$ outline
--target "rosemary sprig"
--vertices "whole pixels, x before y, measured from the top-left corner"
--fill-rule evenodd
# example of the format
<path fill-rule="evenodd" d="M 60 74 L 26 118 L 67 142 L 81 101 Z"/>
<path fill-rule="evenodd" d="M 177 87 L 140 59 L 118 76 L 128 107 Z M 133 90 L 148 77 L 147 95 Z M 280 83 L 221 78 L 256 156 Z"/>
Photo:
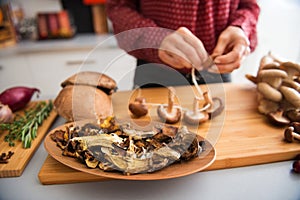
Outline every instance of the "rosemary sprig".
<path fill-rule="evenodd" d="M 18 140 L 22 141 L 22 144 L 24 148 L 29 148 L 31 147 L 31 143 L 37 136 L 37 130 L 38 128 L 42 123 L 49 115 L 53 107 L 53 105 L 52 101 L 47 102 L 45 101 L 41 101 L 35 106 L 26 110 L 24 116 L 18 115 L 17 115 L 12 123 L 4 123 L 0 124 L 0 131 L 8 131 L 8 134 L 6 135 L 4 140 L 9 143 L 9 146 L 13 146 L 15 145 L 14 140 Z"/>

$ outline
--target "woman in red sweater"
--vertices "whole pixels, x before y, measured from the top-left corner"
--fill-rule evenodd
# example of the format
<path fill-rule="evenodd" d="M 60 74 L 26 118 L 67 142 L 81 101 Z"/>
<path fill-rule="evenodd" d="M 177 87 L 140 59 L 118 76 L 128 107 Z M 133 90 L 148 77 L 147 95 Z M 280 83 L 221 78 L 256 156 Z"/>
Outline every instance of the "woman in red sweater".
<path fill-rule="evenodd" d="M 197 79 L 198 83 L 226 82 L 230 81 L 230 72 L 240 67 L 243 58 L 256 48 L 257 42 L 256 26 L 260 10 L 259 6 L 255 0 L 153 0 L 107 0 L 107 13 L 113 25 L 113 27 L 119 46 L 131 55 L 137 58 L 137 66 L 134 81 L 135 86 L 141 87 L 162 85 L 166 86 L 171 85 L 182 85 L 192 83 L 190 73 L 193 67 L 197 69 Z M 212 58 L 216 65 L 208 68 L 205 63 L 208 58 Z"/>

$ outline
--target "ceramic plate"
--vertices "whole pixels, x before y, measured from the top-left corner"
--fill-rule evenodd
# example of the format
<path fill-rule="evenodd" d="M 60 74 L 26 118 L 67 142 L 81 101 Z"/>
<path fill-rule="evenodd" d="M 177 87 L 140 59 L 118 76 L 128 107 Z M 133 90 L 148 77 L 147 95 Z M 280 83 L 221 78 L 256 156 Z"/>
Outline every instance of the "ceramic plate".
<path fill-rule="evenodd" d="M 65 130 L 65 127 L 71 125 L 72 123 L 62 125 L 50 131 L 47 135 L 45 139 L 44 144 L 46 151 L 55 159 L 61 163 L 71 168 L 87 173 L 99 176 L 116 179 L 133 180 L 160 180 L 165 179 L 176 178 L 186 176 L 203 170 L 211 165 L 214 161 L 216 157 L 216 152 L 214 148 L 209 141 L 199 136 L 199 140 L 205 140 L 205 149 L 199 156 L 188 161 L 177 163 L 172 164 L 158 171 L 150 173 L 139 174 L 129 175 L 125 175 L 120 172 L 105 172 L 99 168 L 93 169 L 88 168 L 86 165 L 80 162 L 75 158 L 62 155 L 62 151 L 50 137 L 50 134 L 58 130 Z"/>

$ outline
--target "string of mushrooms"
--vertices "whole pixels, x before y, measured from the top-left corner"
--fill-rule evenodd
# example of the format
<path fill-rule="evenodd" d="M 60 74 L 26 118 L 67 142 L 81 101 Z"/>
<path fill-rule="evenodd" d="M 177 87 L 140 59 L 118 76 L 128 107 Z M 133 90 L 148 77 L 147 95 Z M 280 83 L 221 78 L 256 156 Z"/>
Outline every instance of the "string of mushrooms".
<path fill-rule="evenodd" d="M 193 125 L 197 125 L 205 122 L 210 119 L 217 116 L 223 111 L 224 107 L 223 101 L 217 97 L 212 98 L 208 91 L 203 92 L 199 86 L 196 80 L 195 75 L 195 69 L 193 68 L 191 73 L 192 77 L 193 84 L 194 84 L 198 94 L 195 95 L 193 101 L 193 109 L 191 110 L 175 104 L 175 89 L 172 87 L 168 87 L 168 100 L 167 104 L 163 104 L 151 103 L 145 101 L 147 100 L 143 97 L 136 97 L 133 102 L 129 103 L 128 107 L 133 116 L 137 118 L 142 117 L 148 114 L 149 106 L 153 107 L 157 107 L 157 113 L 160 119 L 165 123 L 174 124 L 178 122 L 182 119 L 187 123 Z"/>

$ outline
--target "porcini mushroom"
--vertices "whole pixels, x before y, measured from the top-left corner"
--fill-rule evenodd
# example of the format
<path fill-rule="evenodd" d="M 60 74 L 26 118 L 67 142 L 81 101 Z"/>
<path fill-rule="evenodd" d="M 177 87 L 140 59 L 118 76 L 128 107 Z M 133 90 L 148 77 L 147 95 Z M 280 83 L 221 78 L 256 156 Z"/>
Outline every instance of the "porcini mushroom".
<path fill-rule="evenodd" d="M 290 126 L 291 127 L 286 128 L 284 132 L 284 137 L 287 142 L 291 142 L 290 143 L 295 141 L 295 139 L 300 141 L 300 135 L 294 132 L 294 127 Z"/>
<path fill-rule="evenodd" d="M 175 107 L 174 104 L 175 89 L 173 87 L 169 87 L 168 98 L 168 104 L 166 105 L 159 105 L 157 109 L 157 113 L 161 120 L 167 123 L 173 124 L 178 122 L 180 120 L 181 116 L 181 110 L 179 107 Z"/>
<path fill-rule="evenodd" d="M 198 106 L 199 108 L 199 99 L 195 97 L 194 100 L 193 106 L 193 110 L 187 110 L 184 114 L 184 120 L 189 124 L 193 125 L 197 125 L 202 123 L 208 120 L 209 118 L 209 114 L 205 111 L 199 111 Z"/>
<path fill-rule="evenodd" d="M 138 98 L 135 98 L 134 102 L 130 103 L 128 108 L 135 117 L 141 117 L 147 115 L 148 111 L 148 107 L 147 107 L 145 98 L 141 97 L 136 97 Z"/>
<path fill-rule="evenodd" d="M 275 102 L 278 102 L 282 100 L 282 94 L 277 90 L 271 86 L 267 83 L 263 82 L 261 82 L 257 84 L 257 88 L 258 90 L 264 97 L 265 98 Z"/>
<path fill-rule="evenodd" d="M 277 69 L 263 69 L 265 70 L 261 70 L 258 74 L 258 77 L 261 82 L 265 82 L 272 86 L 272 87 L 277 89 L 281 84 L 283 79 L 288 77 L 287 73 L 283 70 Z"/>

